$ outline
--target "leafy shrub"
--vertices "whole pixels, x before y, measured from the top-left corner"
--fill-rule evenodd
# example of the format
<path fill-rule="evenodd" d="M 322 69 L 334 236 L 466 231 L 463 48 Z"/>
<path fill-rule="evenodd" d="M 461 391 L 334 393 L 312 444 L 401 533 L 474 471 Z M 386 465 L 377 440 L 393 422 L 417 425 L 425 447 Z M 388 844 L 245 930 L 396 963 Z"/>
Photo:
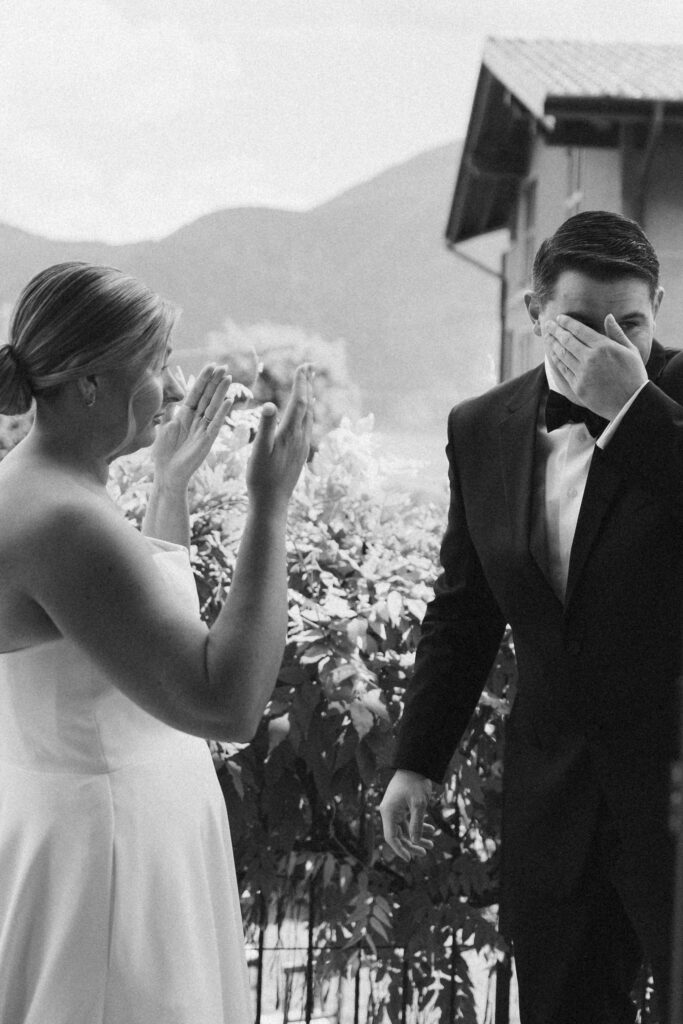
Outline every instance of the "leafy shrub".
<path fill-rule="evenodd" d="M 474 1021 L 473 994 L 462 952 L 474 948 L 495 962 L 504 947 L 494 925 L 498 889 L 502 764 L 502 727 L 514 678 L 514 655 L 507 637 L 468 731 L 453 760 L 446 784 L 429 812 L 436 831 L 434 851 L 409 865 L 393 857 L 383 842 L 377 806 L 390 776 L 395 737 L 422 619 L 435 574 L 446 509 L 416 504 L 409 493 L 386 493 L 382 484 L 389 468 L 378 457 L 370 419 L 352 426 L 347 420 L 326 436 L 295 492 L 288 521 L 289 633 L 277 685 L 254 741 L 248 746 L 211 743 L 229 813 L 246 925 L 250 930 L 314 907 L 318 976 L 353 970 L 360 951 L 375 964 L 373 1020 L 399 1020 L 401 958 L 390 955 L 394 948 L 405 949 L 415 1005 L 432 1020 L 439 1009 L 447 1020 L 454 994 L 459 1019 Z M 246 512 L 244 472 L 256 411 L 236 413 L 237 429 L 224 432 L 206 465 L 197 474 L 191 496 L 192 558 L 204 619 L 211 624 L 225 597 Z M 140 521 L 151 473 L 143 455 L 116 464 L 113 489 L 129 515 Z"/>

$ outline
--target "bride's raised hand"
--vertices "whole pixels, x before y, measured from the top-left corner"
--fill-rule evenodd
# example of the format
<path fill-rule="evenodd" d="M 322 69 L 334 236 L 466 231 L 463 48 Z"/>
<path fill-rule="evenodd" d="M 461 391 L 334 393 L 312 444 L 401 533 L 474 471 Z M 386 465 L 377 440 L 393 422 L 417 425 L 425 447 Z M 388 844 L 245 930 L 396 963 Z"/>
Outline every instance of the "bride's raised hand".
<path fill-rule="evenodd" d="M 176 381 L 186 393 L 183 401 L 175 410 L 173 416 L 159 428 L 152 450 L 152 456 L 155 466 L 155 481 L 177 489 L 185 488 L 193 474 L 202 464 L 212 447 L 225 420 L 233 405 L 234 397 L 230 392 L 231 379 L 226 367 L 210 364 L 204 367 L 189 390 L 179 374 Z"/>
<path fill-rule="evenodd" d="M 263 406 L 261 419 L 247 468 L 247 485 L 251 497 L 261 510 L 284 511 L 310 451 L 314 399 L 313 392 L 314 370 L 312 364 L 303 364 L 296 369 L 289 401 L 278 425 L 277 408 L 273 403 L 267 403 Z"/>

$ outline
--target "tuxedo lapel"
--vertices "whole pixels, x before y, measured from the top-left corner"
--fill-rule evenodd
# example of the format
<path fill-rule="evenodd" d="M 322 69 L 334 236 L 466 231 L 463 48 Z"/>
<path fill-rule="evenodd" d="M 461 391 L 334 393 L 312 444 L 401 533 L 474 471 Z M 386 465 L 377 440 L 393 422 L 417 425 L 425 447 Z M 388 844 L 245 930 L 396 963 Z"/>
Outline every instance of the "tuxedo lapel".
<path fill-rule="evenodd" d="M 602 449 L 596 446 L 592 457 L 571 551 L 565 600 L 565 607 L 568 607 L 581 574 L 602 522 L 617 494 L 622 477 L 618 469 L 611 465 Z M 656 381 L 666 364 L 666 357 L 663 348 L 654 340 L 646 368 L 649 379 Z"/>
<path fill-rule="evenodd" d="M 545 386 L 545 369 L 543 364 L 523 377 L 517 390 L 508 403 L 499 425 L 500 448 L 507 509 L 514 551 L 528 552 L 536 563 L 544 578 L 543 558 L 540 552 L 532 550 L 531 539 L 531 517 L 533 490 L 533 468 L 538 408 Z"/>
<path fill-rule="evenodd" d="M 577 523 L 571 550 L 565 599 L 565 609 L 569 606 L 575 588 L 602 522 L 617 493 L 622 480 L 622 474 L 605 457 L 604 452 L 596 446 L 593 453 Z"/>

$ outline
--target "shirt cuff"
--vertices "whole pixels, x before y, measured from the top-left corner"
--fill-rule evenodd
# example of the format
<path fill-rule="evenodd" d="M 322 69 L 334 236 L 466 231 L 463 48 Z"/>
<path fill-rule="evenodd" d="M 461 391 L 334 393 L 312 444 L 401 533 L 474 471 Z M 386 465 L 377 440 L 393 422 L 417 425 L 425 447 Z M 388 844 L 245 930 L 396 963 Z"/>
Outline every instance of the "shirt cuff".
<path fill-rule="evenodd" d="M 610 441 L 623 418 L 639 394 L 649 381 L 645 381 L 626 402 L 619 412 L 599 436 L 596 442 L 597 447 L 604 449 Z"/>

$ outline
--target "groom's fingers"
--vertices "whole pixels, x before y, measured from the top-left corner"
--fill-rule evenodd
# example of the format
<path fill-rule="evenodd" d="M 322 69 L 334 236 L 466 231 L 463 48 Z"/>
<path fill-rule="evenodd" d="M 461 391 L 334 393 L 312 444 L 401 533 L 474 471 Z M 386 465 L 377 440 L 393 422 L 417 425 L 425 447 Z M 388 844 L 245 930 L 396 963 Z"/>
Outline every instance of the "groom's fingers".
<path fill-rule="evenodd" d="M 627 348 L 634 349 L 636 348 L 616 320 L 613 314 L 609 313 L 604 321 L 605 329 L 605 333 L 607 337 Z"/>
<path fill-rule="evenodd" d="M 411 807 L 409 830 L 410 840 L 414 843 L 418 843 L 422 836 L 424 822 L 424 818 L 426 810 L 426 803 L 419 802 L 412 802 Z"/>
<path fill-rule="evenodd" d="M 421 834 L 416 837 L 413 832 L 412 817 L 410 826 L 406 824 L 406 815 L 400 812 L 390 812 L 380 807 L 385 841 L 399 858 L 407 862 L 416 857 L 420 858 L 426 855 L 427 851 L 433 848 L 432 840 Z M 433 834 L 435 828 L 425 822 L 422 826 L 422 832 Z"/>
<path fill-rule="evenodd" d="M 405 861 L 410 861 L 411 855 L 409 848 L 404 839 L 404 830 L 399 820 L 393 820 L 389 822 L 384 821 L 384 836 L 385 840 L 390 847 L 399 858 Z"/>
<path fill-rule="evenodd" d="M 383 827 L 384 839 L 397 856 L 406 861 L 410 861 L 410 854 L 403 841 L 403 826 L 406 816 L 406 804 L 401 800 L 388 800 L 385 794 L 385 800 L 380 804 L 379 809 Z"/>

